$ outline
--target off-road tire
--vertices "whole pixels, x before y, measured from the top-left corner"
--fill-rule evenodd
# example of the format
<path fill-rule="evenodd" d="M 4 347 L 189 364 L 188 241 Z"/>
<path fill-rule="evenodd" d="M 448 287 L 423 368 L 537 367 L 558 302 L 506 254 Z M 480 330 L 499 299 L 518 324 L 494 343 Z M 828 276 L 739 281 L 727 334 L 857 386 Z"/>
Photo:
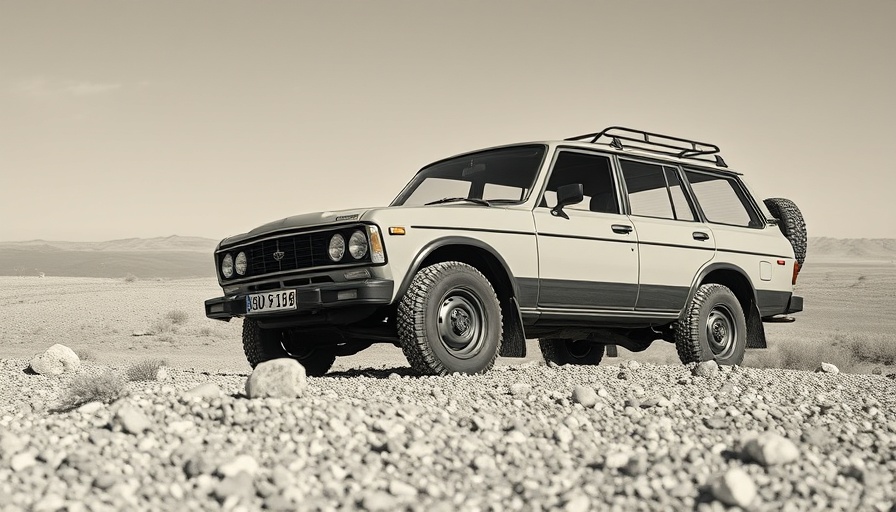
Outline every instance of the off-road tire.
<path fill-rule="evenodd" d="M 709 360 L 715 360 L 718 364 L 727 365 L 741 364 L 745 353 L 747 338 L 746 322 L 740 302 L 730 289 L 720 284 L 704 284 L 698 288 L 693 298 L 687 306 L 684 317 L 677 322 L 675 330 L 675 344 L 680 359 L 684 364 Z"/>
<path fill-rule="evenodd" d="M 492 285 L 484 275 L 475 268 L 462 262 L 449 261 L 430 265 L 418 271 L 398 307 L 397 328 L 401 348 L 412 368 L 423 374 L 445 375 L 452 373 L 476 374 L 486 372 L 493 366 L 501 346 L 503 330 L 500 305 Z"/>
<path fill-rule="evenodd" d="M 783 198 L 769 198 L 764 200 L 764 203 L 771 214 L 779 221 L 778 225 L 783 234 L 790 242 L 793 248 L 796 261 L 802 266 L 805 260 L 807 249 L 807 231 L 805 222 L 800 210 L 793 201 Z"/>
<path fill-rule="evenodd" d="M 244 318 L 242 336 L 244 352 L 250 365 L 254 369 L 259 363 L 273 359 L 282 358 L 292 358 L 297 360 L 305 369 L 307 376 L 320 376 L 326 374 L 335 362 L 335 352 L 327 347 L 310 347 L 306 352 L 298 356 L 289 354 L 281 345 L 281 337 L 285 335 L 282 330 L 260 328 L 257 322 L 248 318 Z"/>
<path fill-rule="evenodd" d="M 545 361 L 554 363 L 558 365 L 598 365 L 601 361 L 604 355 L 605 349 L 605 345 L 583 341 L 576 341 L 569 339 L 539 339 L 539 346 L 544 357 Z"/>

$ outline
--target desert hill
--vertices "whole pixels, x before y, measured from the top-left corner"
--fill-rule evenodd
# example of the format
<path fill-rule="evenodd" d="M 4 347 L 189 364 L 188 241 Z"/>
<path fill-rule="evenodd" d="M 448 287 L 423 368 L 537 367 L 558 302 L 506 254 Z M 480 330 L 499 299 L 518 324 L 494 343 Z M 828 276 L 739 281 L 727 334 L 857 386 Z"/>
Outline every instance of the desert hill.
<path fill-rule="evenodd" d="M 141 278 L 170 278 L 215 277 L 212 255 L 218 241 L 206 238 L 182 236 L 152 238 L 132 238 L 100 242 L 77 242 L 37 240 L 14 242 L 0 242 L 0 275 L 35 276 L 43 273 L 49 276 L 121 278 L 131 274 Z M 808 259 L 816 261 L 896 261 L 896 239 L 843 239 L 819 237 L 809 239 Z"/>

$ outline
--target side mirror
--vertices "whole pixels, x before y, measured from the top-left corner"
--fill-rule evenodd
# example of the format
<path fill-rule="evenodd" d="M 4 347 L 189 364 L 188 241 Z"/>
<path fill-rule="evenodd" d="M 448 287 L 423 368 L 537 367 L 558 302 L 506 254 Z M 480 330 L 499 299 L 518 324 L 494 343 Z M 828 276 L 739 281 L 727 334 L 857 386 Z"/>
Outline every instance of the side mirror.
<path fill-rule="evenodd" d="M 557 189 L 557 205 L 551 209 L 551 214 L 555 216 L 559 216 L 568 220 L 569 216 L 563 211 L 563 207 L 582 202 L 584 198 L 583 189 L 583 184 L 570 184 L 562 186 Z"/>

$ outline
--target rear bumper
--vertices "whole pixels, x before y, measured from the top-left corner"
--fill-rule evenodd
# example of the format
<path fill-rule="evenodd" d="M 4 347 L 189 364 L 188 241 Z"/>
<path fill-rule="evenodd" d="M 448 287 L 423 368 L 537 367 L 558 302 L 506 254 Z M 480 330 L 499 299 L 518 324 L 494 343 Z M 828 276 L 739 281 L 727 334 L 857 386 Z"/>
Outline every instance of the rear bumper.
<path fill-rule="evenodd" d="M 333 308 L 345 308 L 362 305 L 384 305 L 390 303 L 394 286 L 393 281 L 382 279 L 368 279 L 363 281 L 357 281 L 308 285 L 288 288 L 296 290 L 296 309 L 269 313 L 253 313 L 252 317 L 264 317 L 268 318 Z M 234 317 L 246 316 L 246 298 L 248 294 L 238 294 L 236 295 L 214 298 L 205 301 L 205 314 L 209 318 L 227 321 Z M 272 293 L 279 290 L 267 290 Z"/>
<path fill-rule="evenodd" d="M 788 304 L 785 314 L 795 313 L 803 311 L 803 297 L 795 295 L 792 295 Z"/>

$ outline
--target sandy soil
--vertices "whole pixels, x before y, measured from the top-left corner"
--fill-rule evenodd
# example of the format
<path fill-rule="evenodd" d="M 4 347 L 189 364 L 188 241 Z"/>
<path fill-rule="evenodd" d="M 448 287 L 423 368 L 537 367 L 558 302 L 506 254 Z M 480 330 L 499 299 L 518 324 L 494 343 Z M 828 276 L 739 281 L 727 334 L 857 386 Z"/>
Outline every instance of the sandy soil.
<path fill-rule="evenodd" d="M 172 366 L 210 371 L 245 372 L 250 369 L 243 356 L 240 338 L 241 321 L 226 323 L 204 318 L 203 300 L 220 295 L 220 290 L 213 279 L 161 280 L 139 280 L 131 283 L 118 279 L 48 277 L 0 277 L 0 285 L 6 298 L 0 305 L 0 358 L 27 358 L 57 342 L 91 353 L 96 361 L 117 366 L 148 358 L 165 358 Z M 766 324 L 770 346 L 809 341 L 823 347 L 849 338 L 864 337 L 896 340 L 896 314 L 896 265 L 890 262 L 855 262 L 830 260 L 807 265 L 797 284 L 797 293 L 804 295 L 806 311 L 797 315 L 798 321 L 791 324 Z M 358 355 L 339 359 L 333 369 L 407 367 L 400 349 L 380 344 Z M 645 352 L 634 354 L 621 350 L 618 362 L 630 359 L 656 363 L 678 363 L 673 345 L 658 342 Z M 536 344 L 530 340 L 527 359 L 498 359 L 501 365 L 521 363 L 541 357 Z M 186 321 L 176 325 L 164 317 L 171 311 L 187 313 Z M 768 355 L 769 351 L 750 351 L 746 365 Z M 134 332 L 157 332 L 153 335 L 134 336 Z"/>

